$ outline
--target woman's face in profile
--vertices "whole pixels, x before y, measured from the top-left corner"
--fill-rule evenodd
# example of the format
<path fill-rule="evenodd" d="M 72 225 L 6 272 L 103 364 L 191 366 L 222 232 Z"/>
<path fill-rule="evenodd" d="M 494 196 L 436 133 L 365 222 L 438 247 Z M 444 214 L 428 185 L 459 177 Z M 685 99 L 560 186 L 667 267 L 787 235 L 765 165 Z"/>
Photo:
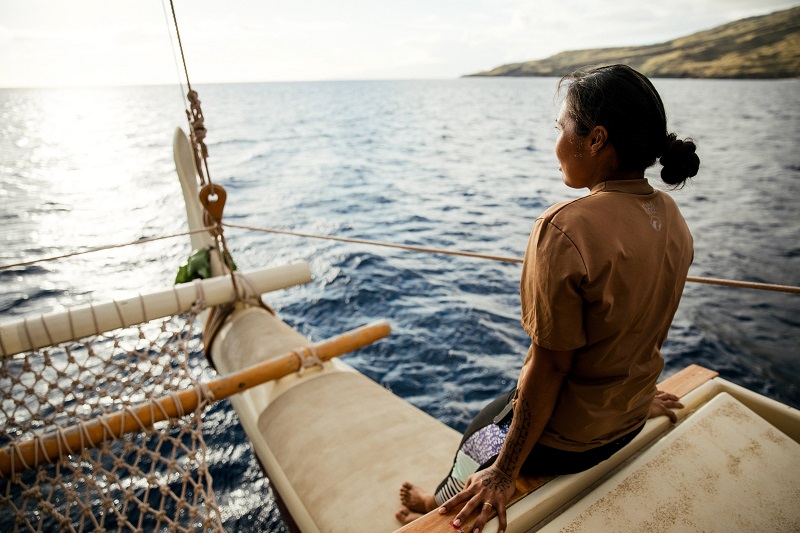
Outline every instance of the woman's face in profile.
<path fill-rule="evenodd" d="M 589 158 L 584 155 L 588 153 L 588 137 L 582 138 L 575 133 L 576 125 L 569 113 L 567 103 L 563 102 L 559 115 L 556 121 L 557 125 L 558 135 L 555 145 L 555 151 L 559 164 L 559 169 L 562 173 L 562 179 L 566 185 L 572 188 L 579 189 L 592 186 L 591 180 L 594 175 L 591 171 Z"/>

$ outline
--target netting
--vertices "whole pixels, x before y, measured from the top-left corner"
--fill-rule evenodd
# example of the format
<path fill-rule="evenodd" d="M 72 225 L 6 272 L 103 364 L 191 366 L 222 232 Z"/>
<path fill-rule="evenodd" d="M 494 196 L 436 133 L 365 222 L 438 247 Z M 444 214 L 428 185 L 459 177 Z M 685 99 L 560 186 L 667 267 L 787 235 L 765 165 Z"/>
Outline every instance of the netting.
<path fill-rule="evenodd" d="M 0 531 L 85 531 L 106 530 L 129 531 L 222 531 L 220 513 L 215 500 L 207 464 L 201 414 L 206 404 L 202 400 L 196 410 L 117 440 L 107 442 L 24 471 L 17 460 L 12 473 L 0 480 Z M 43 434 L 71 428 L 110 414 L 126 412 L 150 399 L 166 396 L 194 387 L 204 369 L 190 355 L 201 350 L 194 323 L 199 309 L 186 315 L 153 321 L 142 325 L 1 359 L 0 447 L 11 453 L 23 443 Z"/>

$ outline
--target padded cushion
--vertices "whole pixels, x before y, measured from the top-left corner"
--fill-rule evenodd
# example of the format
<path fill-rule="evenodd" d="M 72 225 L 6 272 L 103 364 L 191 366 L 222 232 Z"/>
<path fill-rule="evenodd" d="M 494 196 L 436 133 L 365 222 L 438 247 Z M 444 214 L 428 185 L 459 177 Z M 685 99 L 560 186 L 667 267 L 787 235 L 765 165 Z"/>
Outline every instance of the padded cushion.
<path fill-rule="evenodd" d="M 320 529 L 327 532 L 392 532 L 400 526 L 393 514 L 400 508 L 399 489 L 402 482 L 408 480 L 432 491 L 449 471 L 461 435 L 357 372 L 336 372 L 311 379 L 292 388 L 278 397 L 260 416 L 258 428 L 298 495 Z"/>

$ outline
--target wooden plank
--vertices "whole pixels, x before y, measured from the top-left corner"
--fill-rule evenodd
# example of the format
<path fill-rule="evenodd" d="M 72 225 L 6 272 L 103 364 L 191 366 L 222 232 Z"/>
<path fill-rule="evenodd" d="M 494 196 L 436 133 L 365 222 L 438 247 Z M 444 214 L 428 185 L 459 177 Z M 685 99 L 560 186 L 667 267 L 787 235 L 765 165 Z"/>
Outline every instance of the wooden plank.
<path fill-rule="evenodd" d="M 717 376 L 716 372 L 694 364 L 685 368 L 669 378 L 659 383 L 658 389 L 682 397 L 707 381 Z M 450 524 L 463 506 L 456 508 L 441 516 L 437 509 L 398 529 L 395 533 L 453 533 L 457 530 Z M 509 507 L 523 498 L 528 494 L 555 478 L 557 476 L 542 476 L 530 477 L 520 476 L 516 482 L 516 490 L 509 503 Z M 473 515 L 460 529 L 465 532 L 471 532 L 478 515 Z M 493 509 L 490 518 L 496 515 Z"/>
<path fill-rule="evenodd" d="M 450 524 L 463 506 L 451 510 L 445 515 L 439 514 L 438 509 L 429 513 L 396 531 L 396 533 L 453 533 L 458 530 Z M 538 476 L 530 477 L 520 476 L 516 482 L 516 490 L 507 506 L 511 506 L 531 492 L 555 478 L 555 476 Z M 460 529 L 465 532 L 471 532 L 478 515 L 474 514 Z M 490 519 L 497 515 L 493 509 L 490 514 Z"/>
<path fill-rule="evenodd" d="M 658 386 L 659 390 L 673 394 L 679 397 L 684 396 L 707 381 L 716 377 L 719 373 L 694 364 L 683 369 L 669 378 L 661 382 Z"/>

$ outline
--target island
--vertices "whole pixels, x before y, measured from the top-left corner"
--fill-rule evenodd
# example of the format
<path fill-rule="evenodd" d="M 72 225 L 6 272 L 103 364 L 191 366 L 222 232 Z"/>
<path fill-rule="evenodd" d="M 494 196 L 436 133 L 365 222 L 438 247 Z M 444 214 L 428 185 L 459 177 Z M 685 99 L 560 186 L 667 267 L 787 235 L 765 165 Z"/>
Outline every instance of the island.
<path fill-rule="evenodd" d="M 728 78 L 771 79 L 800 77 L 800 6 L 769 14 L 743 19 L 662 43 L 653 45 L 567 51 L 539 60 L 503 65 L 488 71 L 471 74 L 465 77 L 486 77 L 490 76 L 523 77 L 527 76 L 558 77 L 585 66 L 621 63 L 631 66 L 649 77 L 686 78 Z"/>

